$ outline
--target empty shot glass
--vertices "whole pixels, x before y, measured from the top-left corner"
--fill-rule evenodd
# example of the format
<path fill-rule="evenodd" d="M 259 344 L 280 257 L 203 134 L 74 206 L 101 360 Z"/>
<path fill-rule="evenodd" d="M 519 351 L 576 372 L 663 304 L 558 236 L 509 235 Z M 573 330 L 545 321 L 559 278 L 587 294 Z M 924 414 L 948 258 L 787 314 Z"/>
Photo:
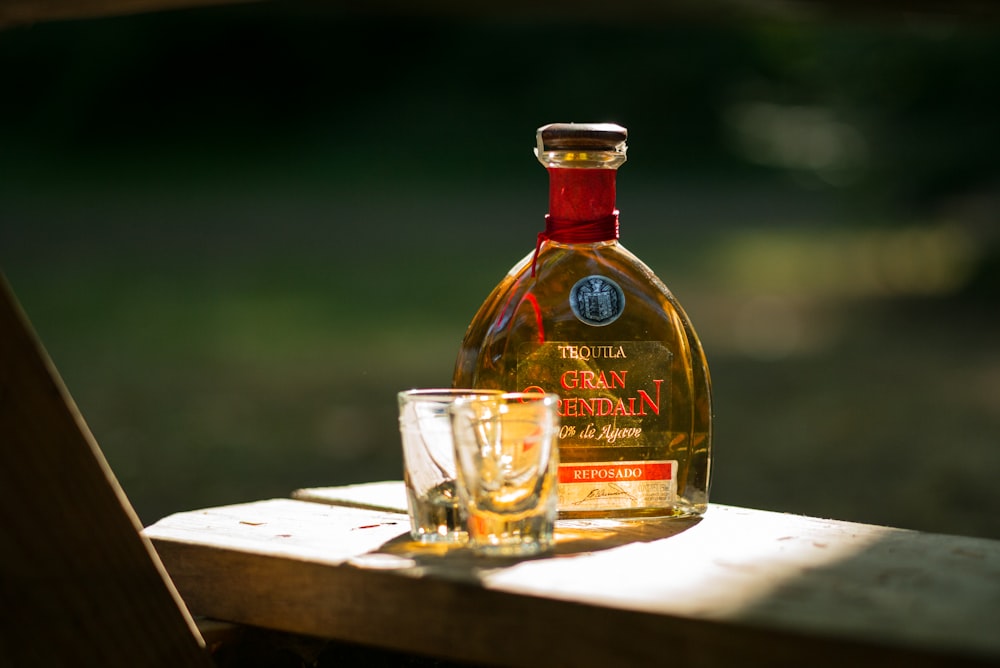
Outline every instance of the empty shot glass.
<path fill-rule="evenodd" d="M 413 389 L 398 393 L 399 417 L 403 459 L 403 469 L 412 539 L 422 542 L 447 542 L 464 543 L 467 538 L 466 526 L 455 489 L 456 472 L 451 422 L 449 408 L 458 398 L 471 396 L 502 395 L 500 391 L 460 389 Z"/>
<path fill-rule="evenodd" d="M 536 554 L 549 550 L 554 544 L 554 524 L 557 514 L 558 440 L 559 421 L 557 395 L 536 393 L 506 393 L 501 395 L 464 397 L 456 400 L 451 409 L 457 465 L 457 491 L 467 517 L 469 546 L 479 553 L 502 556 L 520 556 Z"/>

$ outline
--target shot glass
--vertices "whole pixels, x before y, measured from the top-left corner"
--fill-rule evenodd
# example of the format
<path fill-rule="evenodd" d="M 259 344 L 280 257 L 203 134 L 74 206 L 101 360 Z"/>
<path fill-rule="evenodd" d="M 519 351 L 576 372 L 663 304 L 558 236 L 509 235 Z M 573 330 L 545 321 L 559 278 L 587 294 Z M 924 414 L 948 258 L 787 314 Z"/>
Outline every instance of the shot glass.
<path fill-rule="evenodd" d="M 467 539 L 467 530 L 455 488 L 456 472 L 451 422 L 449 408 L 459 397 L 501 395 L 500 391 L 460 389 L 414 389 L 398 393 L 399 418 L 404 469 L 403 473 L 406 491 L 411 535 L 414 540 L 427 543 L 445 542 L 464 543 Z"/>
<path fill-rule="evenodd" d="M 554 524 L 557 514 L 558 441 L 559 417 L 557 411 L 558 397 L 552 394 L 528 393 L 506 393 L 501 395 L 464 397 L 456 400 L 451 408 L 457 466 L 457 492 L 467 517 L 469 547 L 479 553 L 498 556 L 523 556 L 547 552 L 553 545 Z"/>

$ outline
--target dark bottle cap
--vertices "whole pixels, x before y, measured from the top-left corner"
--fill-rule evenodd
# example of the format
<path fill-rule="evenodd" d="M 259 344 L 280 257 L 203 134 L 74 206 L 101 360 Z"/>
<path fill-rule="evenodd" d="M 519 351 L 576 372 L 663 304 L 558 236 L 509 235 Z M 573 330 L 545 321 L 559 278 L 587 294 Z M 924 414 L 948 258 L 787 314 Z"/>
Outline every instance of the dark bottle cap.
<path fill-rule="evenodd" d="M 541 151 L 624 151 L 627 134 L 626 128 L 612 123 L 554 123 L 537 128 L 537 148 Z"/>

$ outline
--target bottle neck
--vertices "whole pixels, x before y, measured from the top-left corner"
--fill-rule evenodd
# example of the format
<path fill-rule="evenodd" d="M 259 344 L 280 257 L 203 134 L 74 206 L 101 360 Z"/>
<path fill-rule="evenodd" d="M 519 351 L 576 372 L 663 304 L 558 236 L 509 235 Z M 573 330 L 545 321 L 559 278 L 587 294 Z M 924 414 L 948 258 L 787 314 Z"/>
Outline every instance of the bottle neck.
<path fill-rule="evenodd" d="M 584 244 L 616 241 L 619 237 L 619 211 L 615 208 L 616 198 L 616 168 L 571 168 L 547 167 L 550 176 L 549 211 L 545 218 L 546 229 L 538 234 L 535 251 L 532 262 L 532 277 L 536 275 L 537 259 L 543 243 L 549 241 L 565 244 Z"/>
<path fill-rule="evenodd" d="M 618 212 L 615 207 L 616 201 L 616 169 L 600 168 L 596 169 L 548 167 L 550 182 L 549 197 L 549 212 L 546 218 L 546 228 L 543 239 L 561 243 L 595 243 L 605 241 L 617 240 L 619 235 Z"/>

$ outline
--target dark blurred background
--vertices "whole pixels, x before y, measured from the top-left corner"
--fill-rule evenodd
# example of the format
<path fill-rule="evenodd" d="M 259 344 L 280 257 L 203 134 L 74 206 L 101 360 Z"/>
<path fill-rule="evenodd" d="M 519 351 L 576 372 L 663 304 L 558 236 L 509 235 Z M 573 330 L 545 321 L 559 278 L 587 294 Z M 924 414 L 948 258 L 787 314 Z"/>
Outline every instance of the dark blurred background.
<path fill-rule="evenodd" d="M 1000 539 L 1000 380 L 998 236 L 1000 209 L 1000 42 L 996 25 L 973 17 L 885 11 L 861 16 L 811 12 L 710 20 L 703 16 L 590 15 L 360 12 L 320 5 L 261 4 L 7 26 L 0 34 L 0 264 L 144 523 L 181 510 L 287 495 L 296 488 L 401 478 L 394 393 L 406 387 L 448 385 L 458 344 L 479 303 L 510 266 L 532 249 L 547 205 L 547 176 L 532 154 L 535 127 L 554 121 L 615 121 L 630 128 L 630 159 L 618 175 L 623 243 L 647 262 L 683 302 L 707 348 L 717 401 L 713 502 Z"/>

